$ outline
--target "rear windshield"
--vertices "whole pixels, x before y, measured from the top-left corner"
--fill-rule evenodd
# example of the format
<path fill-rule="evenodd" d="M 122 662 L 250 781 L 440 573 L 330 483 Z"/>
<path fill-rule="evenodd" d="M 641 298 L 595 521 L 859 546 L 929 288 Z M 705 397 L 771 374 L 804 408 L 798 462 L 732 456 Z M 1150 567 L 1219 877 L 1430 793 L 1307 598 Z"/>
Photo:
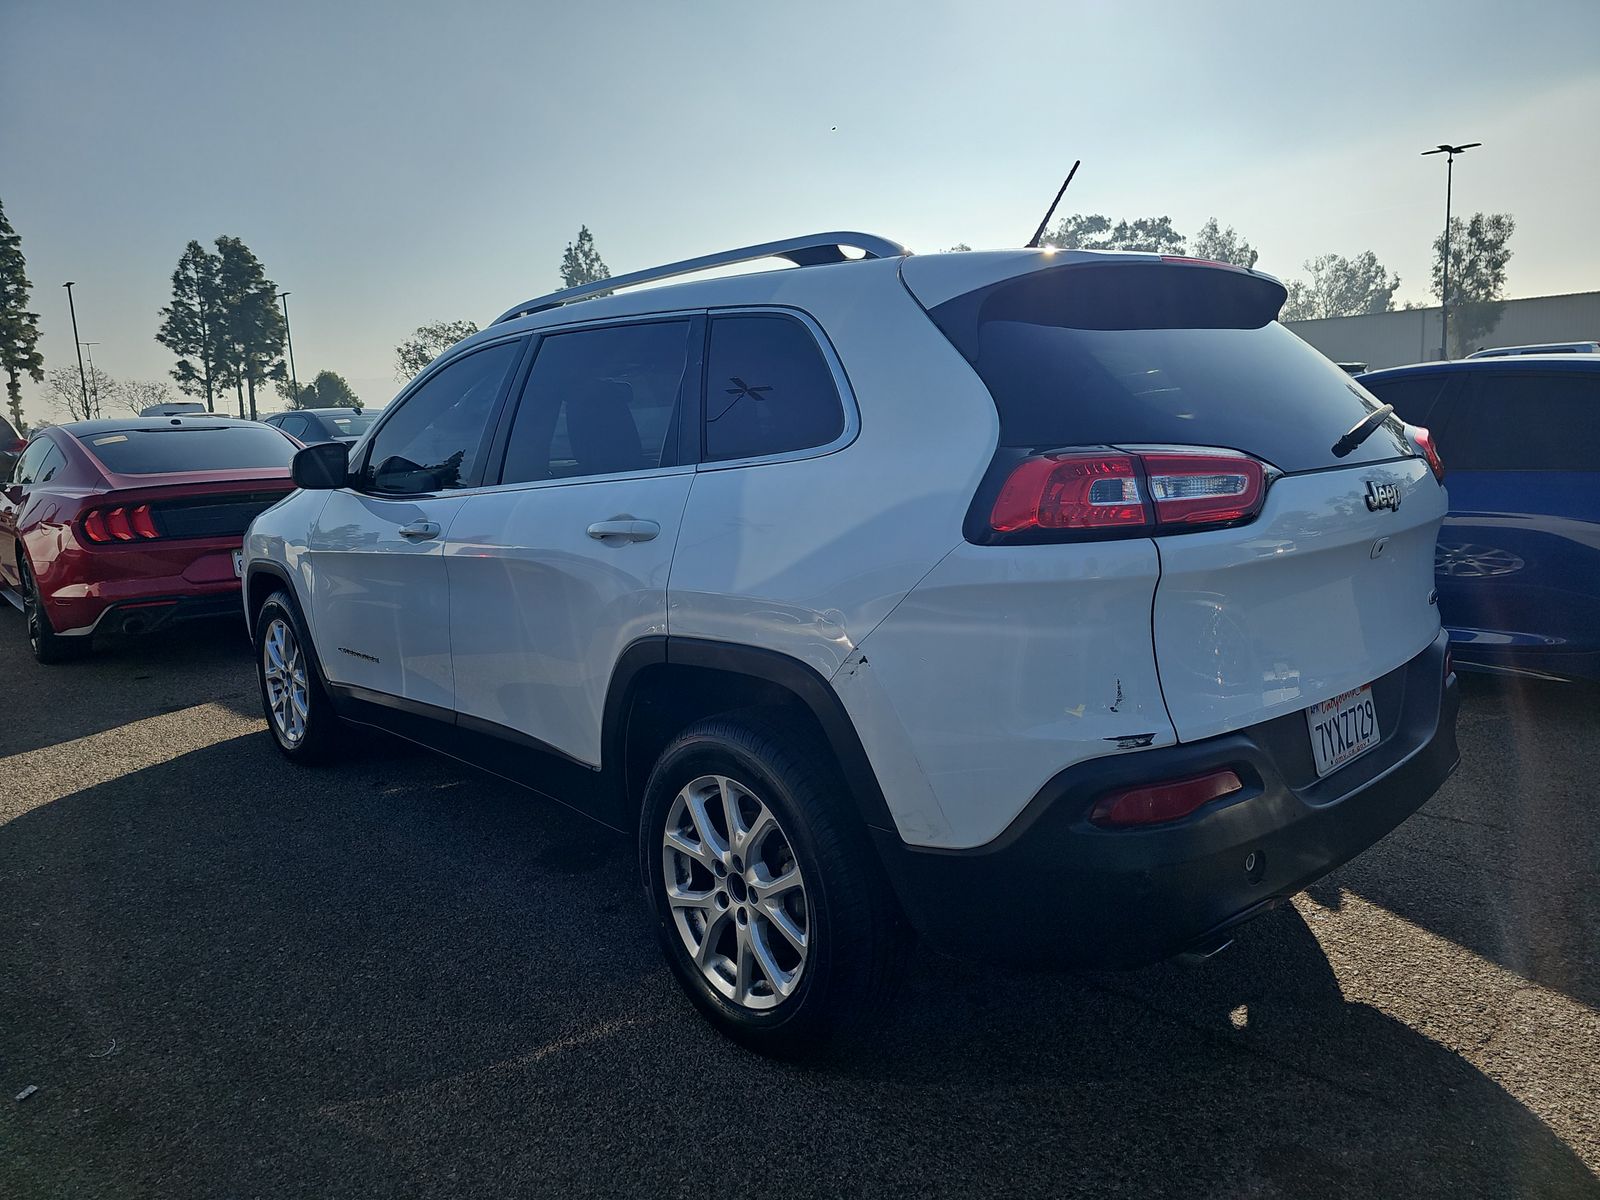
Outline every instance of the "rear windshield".
<path fill-rule="evenodd" d="M 278 431 L 263 425 L 195 426 L 97 431 L 81 438 L 93 454 L 111 473 L 134 475 L 221 470 L 242 470 L 287 467 L 297 447 Z"/>
<path fill-rule="evenodd" d="M 357 437 L 364 433 L 376 419 L 378 414 L 352 411 L 347 414 L 323 414 L 321 419 L 333 432 L 336 437 Z"/>
<path fill-rule="evenodd" d="M 1242 449 L 1289 473 L 1412 455 L 1398 419 L 1386 423 L 1343 459 L 1332 455 L 1333 444 L 1381 404 L 1349 376 L 1274 320 L 1285 293 L 1277 283 L 1241 272 L 1177 265 L 1132 263 L 1113 266 L 1070 266 L 1039 271 L 960 296 L 931 310 L 932 318 L 975 368 L 997 403 L 1003 446 L 1041 448 L 1084 445 L 1173 444 Z"/>

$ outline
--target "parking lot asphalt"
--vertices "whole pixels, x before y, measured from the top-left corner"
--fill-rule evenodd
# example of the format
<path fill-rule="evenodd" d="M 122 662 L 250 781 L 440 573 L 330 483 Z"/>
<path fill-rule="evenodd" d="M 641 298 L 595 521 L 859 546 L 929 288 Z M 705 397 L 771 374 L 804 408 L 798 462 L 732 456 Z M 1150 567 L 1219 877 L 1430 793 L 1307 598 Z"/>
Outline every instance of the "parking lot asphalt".
<path fill-rule="evenodd" d="M 10 610 L 0 626 L 0 1196 L 775 1195 L 1600 1196 L 1600 705 L 1593 690 L 1466 681 L 1460 771 L 1421 812 L 1356 862 L 1243 930 L 1235 946 L 1204 966 L 1071 976 L 1012 974 L 917 952 L 895 1023 L 849 1055 L 806 1067 L 767 1062 L 725 1042 L 693 1015 L 656 956 L 626 841 L 494 778 L 380 737 L 357 738 L 350 762 L 314 771 L 290 767 L 268 744 L 242 630 L 184 629 L 61 668 L 36 667 Z"/>

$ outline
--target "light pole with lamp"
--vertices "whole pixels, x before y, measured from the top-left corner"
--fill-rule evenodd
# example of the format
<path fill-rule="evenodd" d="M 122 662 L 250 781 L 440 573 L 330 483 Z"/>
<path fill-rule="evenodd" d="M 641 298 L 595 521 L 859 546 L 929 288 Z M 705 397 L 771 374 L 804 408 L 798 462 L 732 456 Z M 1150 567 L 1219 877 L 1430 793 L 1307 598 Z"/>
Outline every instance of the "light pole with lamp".
<path fill-rule="evenodd" d="M 1479 147 L 1483 143 L 1470 143 L 1459 145 L 1440 144 L 1437 148 L 1422 152 L 1423 156 L 1441 153 L 1447 154 L 1447 196 L 1441 295 L 1441 359 L 1448 359 L 1449 280 L 1450 260 L 1451 206 L 1453 179 L 1453 161 L 1455 156 L 1473 148 Z"/>
<path fill-rule="evenodd" d="M 291 293 L 286 291 L 278 294 L 278 297 L 282 303 L 284 318 L 292 387 L 293 387 L 294 407 L 300 407 L 300 396 L 295 368 L 292 344 L 292 333 L 290 329 L 287 299 Z"/>
<path fill-rule="evenodd" d="M 87 401 L 85 414 L 87 419 L 98 419 L 101 415 L 100 398 L 98 392 L 98 378 L 95 372 L 92 356 L 92 346 L 102 344 L 98 342 L 79 342 L 80 356 L 87 352 L 89 378 L 93 381 L 92 390 L 94 404 L 92 413 L 88 410 Z"/>
<path fill-rule="evenodd" d="M 80 370 L 80 382 L 85 412 L 87 414 L 89 401 L 87 379 L 84 369 L 83 358 L 76 320 L 72 289 L 75 285 L 74 281 L 69 281 L 61 285 L 66 289 L 68 296 L 75 341 L 78 345 L 78 362 Z"/>

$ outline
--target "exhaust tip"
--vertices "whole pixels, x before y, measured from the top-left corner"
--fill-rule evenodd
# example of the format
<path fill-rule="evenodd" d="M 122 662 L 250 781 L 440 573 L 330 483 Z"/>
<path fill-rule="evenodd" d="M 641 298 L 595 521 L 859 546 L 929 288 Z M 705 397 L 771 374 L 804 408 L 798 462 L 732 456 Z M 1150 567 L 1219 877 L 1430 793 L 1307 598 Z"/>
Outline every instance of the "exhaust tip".
<path fill-rule="evenodd" d="M 122 621 L 121 632 L 126 635 L 135 636 L 145 633 L 149 626 L 145 618 L 137 616 L 131 616 Z"/>

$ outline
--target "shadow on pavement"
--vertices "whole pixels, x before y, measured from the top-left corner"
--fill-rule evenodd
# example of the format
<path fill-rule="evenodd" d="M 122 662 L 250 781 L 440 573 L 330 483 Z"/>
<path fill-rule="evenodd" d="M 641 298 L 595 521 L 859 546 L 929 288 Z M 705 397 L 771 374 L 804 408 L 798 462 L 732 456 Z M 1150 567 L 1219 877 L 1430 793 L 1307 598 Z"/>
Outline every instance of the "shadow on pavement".
<path fill-rule="evenodd" d="M 14 1195 L 757 1194 L 1057 1195 L 1085 1191 L 1196 1195 L 1594 1195 L 1595 1181 L 1570 1151 L 1507 1093 L 1454 1055 L 1373 1009 L 1345 1002 L 1314 938 L 1292 909 L 1269 914 L 1209 968 L 1071 977 L 1014 975 L 919 954 L 896 1025 L 845 1059 L 807 1068 L 766 1062 L 725 1042 L 694 1017 L 657 960 L 627 844 L 553 805 L 426 755 L 392 767 L 384 743 L 339 768 L 297 771 L 254 736 L 229 740 L 39 807 L 0 827 L 0 945 L 9 948 L 0 983 L 0 1083 L 40 1091 L 0 1115 L 0 1193 Z"/>
<path fill-rule="evenodd" d="M 1595 802 L 1595 779 L 1600 776 L 1600 688 L 1462 675 L 1464 705 L 1458 730 L 1462 765 L 1435 798 L 1388 839 L 1338 872 L 1336 881 L 1366 899 L 1521 976 L 1600 1010 L 1600 807 Z M 1334 907 L 1337 888 L 1311 888 L 1312 899 Z"/>
<path fill-rule="evenodd" d="M 260 711 L 250 645 L 240 620 L 209 620 L 182 624 L 144 637 L 99 641 L 91 656 L 51 667 L 37 664 L 28 648 L 22 616 L 7 605 L 0 606 L 0 758 L 43 748 L 113 729 L 126 723 L 215 701 L 252 716 Z"/>

